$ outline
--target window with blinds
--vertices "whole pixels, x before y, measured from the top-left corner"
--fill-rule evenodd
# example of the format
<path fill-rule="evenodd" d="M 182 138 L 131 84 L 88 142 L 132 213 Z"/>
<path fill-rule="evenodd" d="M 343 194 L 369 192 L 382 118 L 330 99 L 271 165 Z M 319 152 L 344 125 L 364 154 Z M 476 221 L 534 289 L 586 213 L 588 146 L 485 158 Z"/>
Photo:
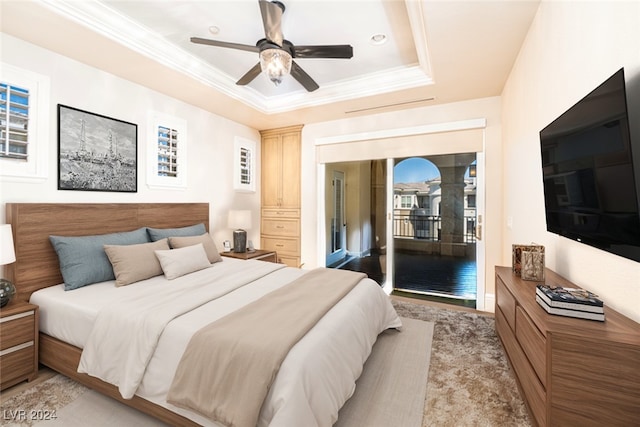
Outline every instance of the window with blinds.
<path fill-rule="evenodd" d="M 250 185 L 252 181 L 251 167 L 252 163 L 251 154 L 251 150 L 245 147 L 240 147 L 240 183 L 246 185 Z"/>
<path fill-rule="evenodd" d="M 185 189 L 187 185 L 187 153 L 188 137 L 186 120 L 167 114 L 155 111 L 148 111 L 148 144 L 147 157 L 148 161 L 147 178 L 147 183 L 150 188 L 165 189 Z"/>
<path fill-rule="evenodd" d="M 242 192 L 255 192 L 256 181 L 255 173 L 256 167 L 255 163 L 256 155 L 256 143 L 257 142 L 240 137 L 235 137 L 234 146 L 234 176 L 233 180 L 234 184 L 234 190 Z"/>
<path fill-rule="evenodd" d="M 178 130 L 170 127 L 158 126 L 157 131 L 158 144 L 157 147 L 157 172 L 158 176 L 169 177 L 178 177 L 178 158 L 179 132 Z"/>
<path fill-rule="evenodd" d="M 30 94 L 28 89 L 5 82 L 0 82 L 0 134 L 1 138 L 0 143 L 0 157 L 23 160 L 28 160 L 28 151 L 29 111 L 30 103 L 29 98 Z"/>

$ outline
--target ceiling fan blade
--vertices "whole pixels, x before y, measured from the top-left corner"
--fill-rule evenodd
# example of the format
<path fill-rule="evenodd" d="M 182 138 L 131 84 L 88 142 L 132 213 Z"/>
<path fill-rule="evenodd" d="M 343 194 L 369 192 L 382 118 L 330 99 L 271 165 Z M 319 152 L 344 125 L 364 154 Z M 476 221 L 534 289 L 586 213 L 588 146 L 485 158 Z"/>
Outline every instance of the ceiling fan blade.
<path fill-rule="evenodd" d="M 282 16 L 285 8 L 284 4 L 278 1 L 273 1 L 259 0 L 265 34 L 265 38 L 281 47 L 284 39 L 281 27 Z"/>
<path fill-rule="evenodd" d="M 262 70 L 261 69 L 260 63 L 258 63 L 252 68 L 243 76 L 236 82 L 236 85 L 246 85 L 252 81 L 260 74 Z"/>
<path fill-rule="evenodd" d="M 294 61 L 292 61 L 291 71 L 290 73 L 308 92 L 312 92 L 319 88 L 319 86 L 299 65 Z"/>
<path fill-rule="evenodd" d="M 329 58 L 348 59 L 353 57 L 353 49 L 351 45 L 324 45 L 312 46 L 306 45 L 308 46 L 293 46 L 293 57 L 298 58 Z"/>
<path fill-rule="evenodd" d="M 208 39 L 201 38 L 197 37 L 191 37 L 190 41 L 194 43 L 214 46 L 241 50 L 253 52 L 259 52 L 259 48 L 254 45 L 249 45 L 234 43 L 219 41 Z"/>

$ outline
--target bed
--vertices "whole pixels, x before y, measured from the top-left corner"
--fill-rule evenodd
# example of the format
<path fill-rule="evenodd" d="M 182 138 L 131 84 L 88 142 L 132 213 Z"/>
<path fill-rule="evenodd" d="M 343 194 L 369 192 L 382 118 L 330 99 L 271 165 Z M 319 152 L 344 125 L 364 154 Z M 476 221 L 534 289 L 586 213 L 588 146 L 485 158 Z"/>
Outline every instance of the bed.
<path fill-rule="evenodd" d="M 168 229 L 202 224 L 209 231 L 209 207 L 207 203 L 143 204 L 71 204 L 7 203 L 7 220 L 13 227 L 17 261 L 6 271 L 18 289 L 17 298 L 37 304 L 40 308 L 39 362 L 96 390 L 172 425 L 224 425 L 211 419 L 201 411 L 167 399 L 175 373 L 194 369 L 181 369 L 180 359 L 186 356 L 193 335 L 218 321 L 231 319 L 242 311 L 256 312 L 255 304 L 266 298 L 288 293 L 293 284 L 326 271 L 307 271 L 261 261 L 247 261 L 225 258 L 205 268 L 168 280 L 163 276 L 156 276 L 124 286 L 115 286 L 113 279 L 65 292 L 57 255 L 50 242 L 50 236 L 87 236 L 136 230 L 145 227 Z M 352 288 L 315 323 L 287 353 L 266 393 L 264 403 L 254 410 L 260 426 L 329 426 L 335 422 L 340 408 L 353 393 L 357 379 L 379 333 L 388 328 L 400 328 L 400 320 L 383 291 L 371 279 L 357 278 Z M 147 295 L 167 293 L 197 285 L 198 281 L 215 283 L 217 290 L 223 281 L 229 288 L 220 297 L 193 304 L 198 308 L 173 316 L 160 330 L 159 337 L 141 371 L 139 381 L 131 383 L 132 397 L 123 391 L 123 384 L 102 375 L 79 373 L 78 369 L 96 342 L 103 341 L 92 336 L 100 325 L 112 325 L 113 321 L 99 320 L 110 311 L 123 309 L 136 298 L 147 302 Z M 169 303 L 165 309 L 150 312 L 166 312 L 179 304 Z M 204 390 L 214 396 L 221 391 Z M 229 278 L 238 278 L 236 284 Z"/>

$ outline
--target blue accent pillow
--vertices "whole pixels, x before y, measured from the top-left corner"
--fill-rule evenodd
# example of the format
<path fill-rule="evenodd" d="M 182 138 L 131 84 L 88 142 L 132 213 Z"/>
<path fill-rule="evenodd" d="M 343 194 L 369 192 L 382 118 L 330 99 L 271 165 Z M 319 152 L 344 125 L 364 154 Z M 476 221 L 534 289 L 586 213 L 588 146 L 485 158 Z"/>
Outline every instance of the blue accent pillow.
<path fill-rule="evenodd" d="M 206 231 L 205 225 L 202 223 L 186 227 L 176 228 L 161 229 L 155 228 L 151 228 L 147 227 L 147 231 L 151 240 L 152 241 L 156 241 L 171 237 L 175 237 L 198 236 L 203 235 Z"/>
<path fill-rule="evenodd" d="M 115 279 L 114 271 L 104 249 L 103 245 L 125 245 L 145 243 L 150 242 L 145 227 L 133 231 L 91 236 L 48 236 L 58 256 L 61 271 L 64 281 L 64 287 L 66 291 L 76 289 L 91 284 Z"/>

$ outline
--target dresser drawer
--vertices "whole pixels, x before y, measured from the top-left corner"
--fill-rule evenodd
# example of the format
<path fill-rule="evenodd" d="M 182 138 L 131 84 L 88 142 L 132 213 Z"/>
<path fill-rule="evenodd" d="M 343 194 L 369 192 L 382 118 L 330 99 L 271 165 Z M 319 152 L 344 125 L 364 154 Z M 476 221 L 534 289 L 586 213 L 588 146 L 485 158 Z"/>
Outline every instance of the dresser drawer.
<path fill-rule="evenodd" d="M 288 255 L 299 256 L 299 239 L 291 239 L 275 238 L 263 237 L 261 243 L 262 249 L 266 250 L 275 251 L 277 252 L 279 259 Z"/>
<path fill-rule="evenodd" d="M 0 356 L 0 369 L 2 385 L 14 383 L 19 379 L 34 374 L 35 346 L 34 341 L 30 341 L 19 346 L 19 347 L 23 347 Z"/>
<path fill-rule="evenodd" d="M 262 216 L 272 218 L 300 218 L 300 209 L 284 209 L 270 208 L 262 209 Z"/>
<path fill-rule="evenodd" d="M 538 379 L 536 374 L 517 341 L 513 336 L 506 323 L 498 320 L 502 315 L 501 311 L 496 311 L 496 324 L 498 333 L 502 339 L 503 344 L 519 383 L 521 390 L 524 394 L 525 400 L 538 426 L 547 426 L 545 402 L 546 396 L 545 389 Z"/>
<path fill-rule="evenodd" d="M 541 383 L 546 387 L 546 339 L 542 334 L 535 326 L 529 317 L 524 312 L 521 307 L 516 307 L 516 337 L 521 347 L 535 371 Z"/>
<path fill-rule="evenodd" d="M 298 219 L 280 219 L 262 218 L 262 234 L 269 235 L 274 235 L 286 237 L 296 237 L 299 235 L 300 223 Z"/>
<path fill-rule="evenodd" d="M 287 256 L 279 256 L 279 262 L 288 266 L 297 268 L 301 267 L 300 263 L 300 259 L 299 257 Z"/>
<path fill-rule="evenodd" d="M 0 350 L 4 350 L 26 342 L 33 340 L 35 328 L 35 311 L 31 310 L 2 318 L 2 322 L 0 324 Z"/>
<path fill-rule="evenodd" d="M 501 310 L 510 328 L 515 332 L 515 312 L 516 302 L 513 296 L 507 288 L 499 277 L 497 277 L 496 284 L 496 304 Z"/>

